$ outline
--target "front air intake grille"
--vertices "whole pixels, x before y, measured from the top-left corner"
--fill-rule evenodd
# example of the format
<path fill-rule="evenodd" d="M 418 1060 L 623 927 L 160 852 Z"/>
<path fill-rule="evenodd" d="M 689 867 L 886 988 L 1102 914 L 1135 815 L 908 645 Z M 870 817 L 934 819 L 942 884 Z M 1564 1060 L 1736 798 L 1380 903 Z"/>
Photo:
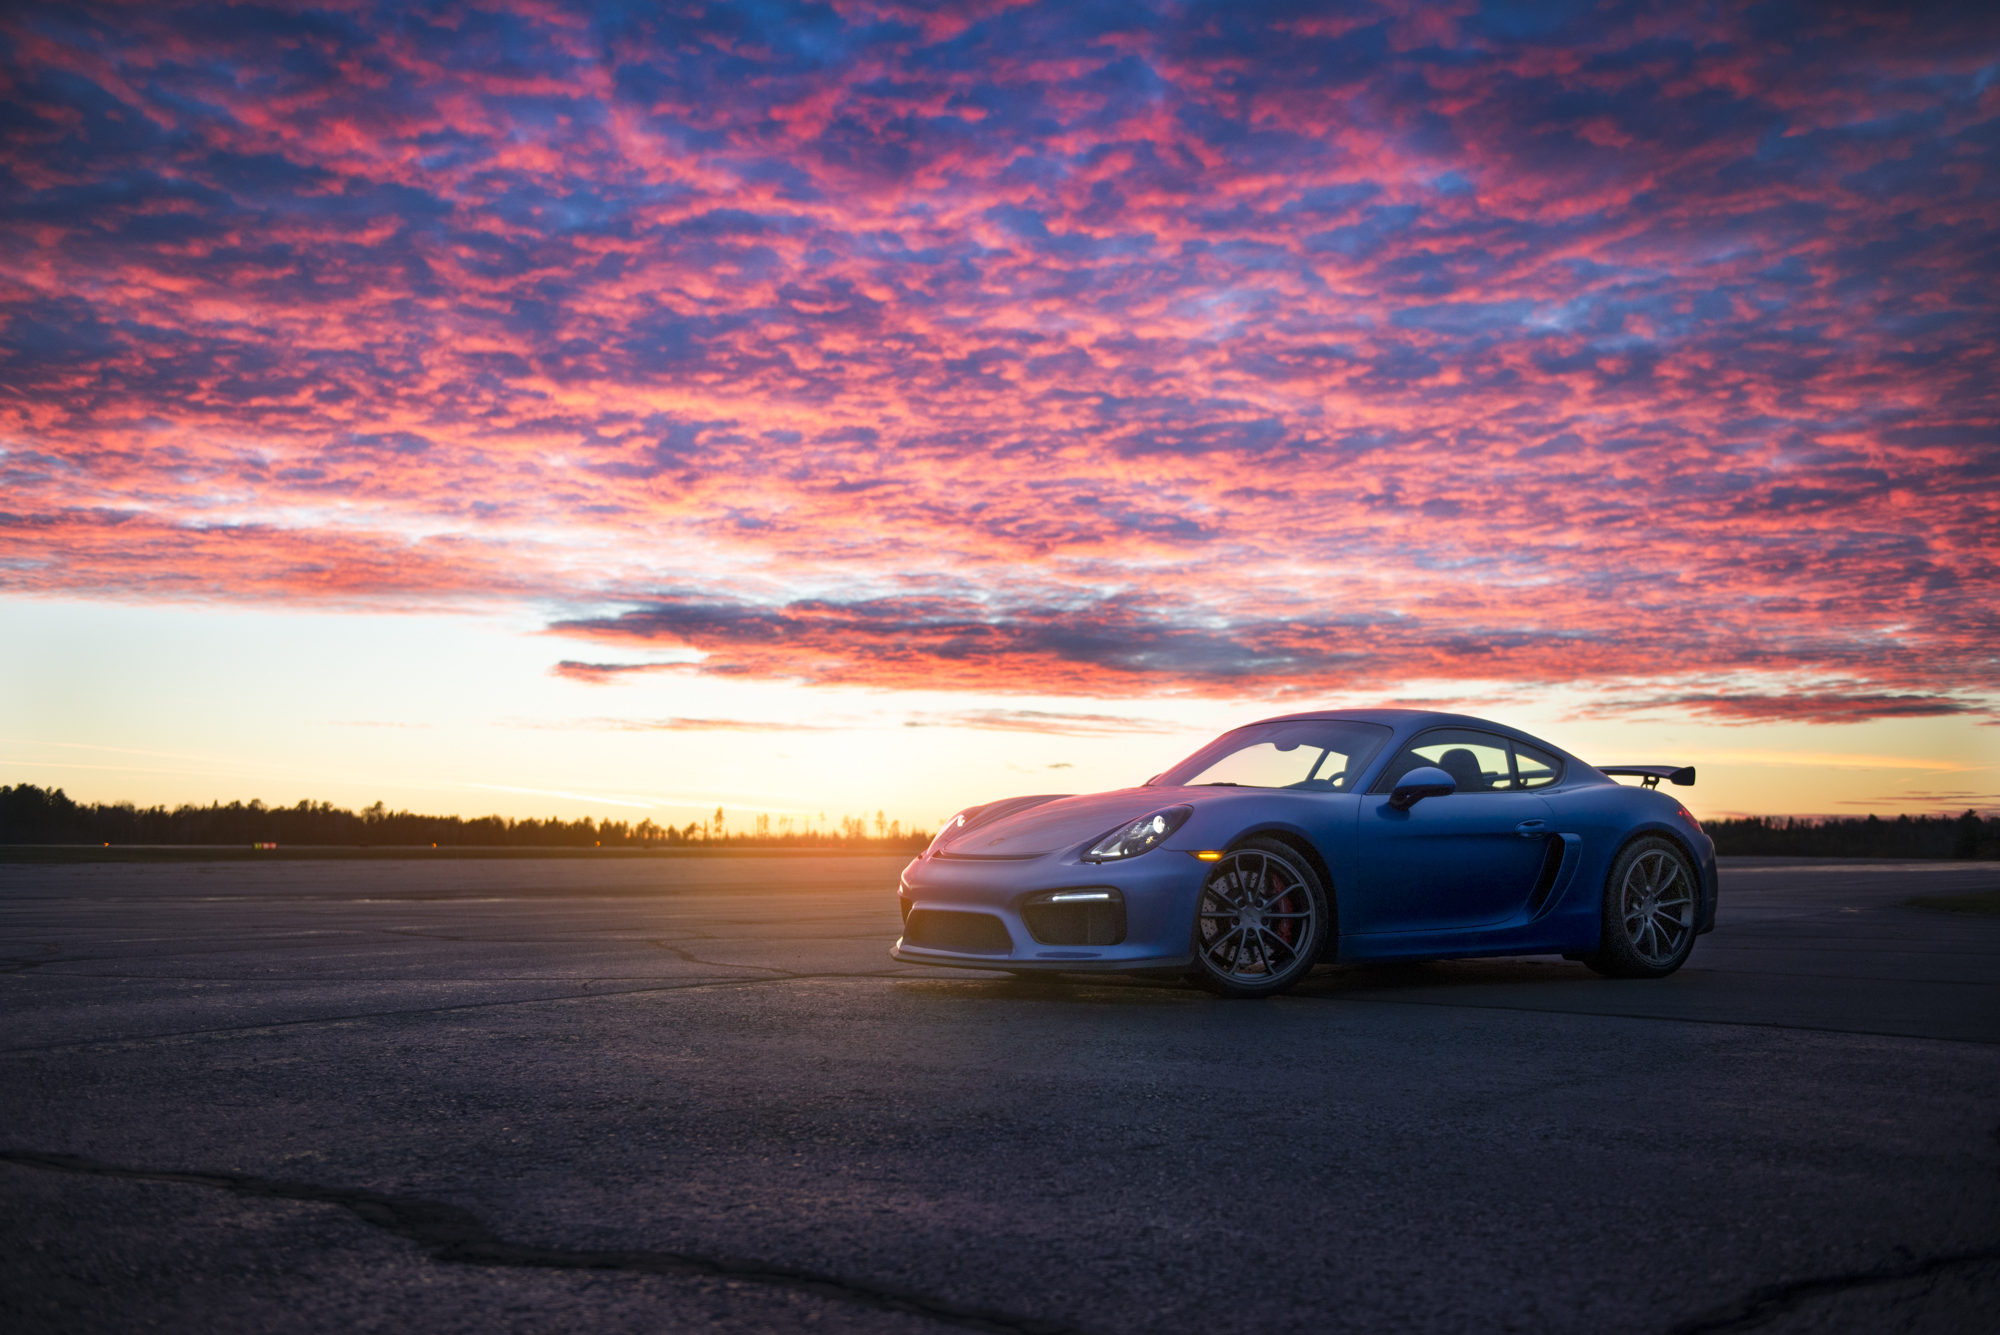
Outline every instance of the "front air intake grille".
<path fill-rule="evenodd" d="M 1022 919 L 1031 935 L 1041 944 L 1068 946 L 1097 946 L 1122 944 L 1126 934 L 1126 916 L 1122 896 L 1115 888 L 1044 893 L 1036 896 L 1022 907 Z"/>
<path fill-rule="evenodd" d="M 991 914 L 918 909 L 910 912 L 906 922 L 904 940 L 907 945 L 974 954 L 1011 954 L 1013 942 L 1001 920 Z"/>

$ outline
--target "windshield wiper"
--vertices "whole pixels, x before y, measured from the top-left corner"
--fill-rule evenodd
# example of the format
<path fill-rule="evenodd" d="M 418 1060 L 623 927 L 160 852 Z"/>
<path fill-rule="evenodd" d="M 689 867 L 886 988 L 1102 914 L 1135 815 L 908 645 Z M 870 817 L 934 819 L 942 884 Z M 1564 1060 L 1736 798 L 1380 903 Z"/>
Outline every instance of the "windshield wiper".
<path fill-rule="evenodd" d="M 1217 781 L 1193 785 L 1191 786 L 1245 786 L 1239 783 L 1231 781 Z"/>

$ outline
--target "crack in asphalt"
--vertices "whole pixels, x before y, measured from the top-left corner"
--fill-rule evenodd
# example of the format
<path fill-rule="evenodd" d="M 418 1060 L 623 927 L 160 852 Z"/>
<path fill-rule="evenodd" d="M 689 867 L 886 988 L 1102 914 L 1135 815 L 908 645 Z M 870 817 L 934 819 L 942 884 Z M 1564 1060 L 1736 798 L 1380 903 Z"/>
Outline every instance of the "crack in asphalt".
<path fill-rule="evenodd" d="M 787 977 L 799 976 L 792 971 L 772 966 L 761 966 L 750 964 L 735 964 L 698 958 L 682 948 L 664 940 L 648 939 L 643 943 L 671 954 L 684 962 L 708 967 L 757 969 Z"/>
<path fill-rule="evenodd" d="M 1023 1335 L 1086 1335 L 1084 1328 L 1071 1323 L 975 1307 L 909 1290 L 777 1262 L 653 1249 L 580 1250 L 532 1246 L 500 1238 L 472 1211 L 441 1201 L 210 1170 L 179 1171 L 136 1168 L 65 1154 L 0 1148 L 0 1163 L 57 1173 L 203 1187 L 250 1199 L 282 1200 L 342 1207 L 370 1226 L 417 1244 L 440 1263 L 540 1269 L 701 1275 L 786 1288 L 876 1309 L 917 1315 L 967 1329 Z M 1720 1308 L 1672 1326 L 1666 1335 L 1716 1335 L 1756 1329 L 1818 1297 L 1932 1277 L 1964 1266 L 2000 1263 L 2000 1246 L 1913 1261 L 1902 1265 L 1818 1277 L 1762 1287 Z"/>
<path fill-rule="evenodd" d="M 285 1200 L 339 1206 L 373 1227 L 415 1243 L 438 1262 L 502 1267 L 660 1274 L 694 1274 L 792 1289 L 880 1310 L 914 1314 L 967 1329 L 1023 1335 L 1084 1335 L 1082 1328 L 1069 1323 L 975 1307 L 900 1288 L 774 1262 L 659 1250 L 577 1250 L 532 1246 L 502 1239 L 471 1211 L 444 1202 L 359 1189 L 280 1181 L 231 1172 L 150 1170 L 111 1164 L 78 1156 L 0 1148 L 0 1162 L 51 1172 L 205 1187 L 252 1199 Z"/>
<path fill-rule="evenodd" d="M 1928 1278 L 1965 1266 L 2000 1262 L 2000 1247 L 1993 1247 L 1908 1262 L 1904 1265 L 1831 1275 L 1767 1286 L 1714 1310 L 1671 1327 L 1666 1335 L 1723 1335 L 1727 1332 L 1750 1330 L 1763 1325 L 1820 1296 Z M 2000 1147 L 2000 1123 L 1990 1133 L 1995 1145 Z"/>
<path fill-rule="evenodd" d="M 40 948 L 41 952 L 39 957 L 13 955 L 0 959 L 0 972 L 8 975 L 25 973 L 52 963 L 64 962 L 70 959 L 62 954 L 60 945 L 43 943 Z"/>
<path fill-rule="evenodd" d="M 1666 1335 L 1718 1335 L 1757 1328 L 1797 1308 L 1813 1298 L 1855 1290 L 1927 1278 L 1964 1266 L 2000 1262 L 2000 1246 L 1917 1261 L 1904 1265 L 1813 1278 L 1763 1287 L 1722 1308 L 1671 1327 Z"/>

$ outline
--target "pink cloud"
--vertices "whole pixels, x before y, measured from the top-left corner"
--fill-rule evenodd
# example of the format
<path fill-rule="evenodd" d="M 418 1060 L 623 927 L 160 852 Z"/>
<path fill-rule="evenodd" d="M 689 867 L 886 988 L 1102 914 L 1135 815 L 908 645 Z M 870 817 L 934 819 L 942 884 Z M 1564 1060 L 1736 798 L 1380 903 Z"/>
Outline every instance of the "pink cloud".
<path fill-rule="evenodd" d="M 1653 698 L 1609 703 L 1607 709 L 1672 710 L 1733 724 L 1776 722 L 1848 723 L 1874 719 L 1907 719 L 1933 717 L 1977 717 L 1986 712 L 1980 705 L 1959 698 L 1913 693 L 1858 692 L 1812 692 L 1789 695 L 1768 695 L 1749 692 L 1726 694 L 1688 694 L 1664 693 Z"/>
<path fill-rule="evenodd" d="M 1480 15 L 1398 5 L 1305 24 L 1234 13 L 1089 28 L 1073 6 L 991 4 L 941 12 L 884 4 L 770 16 L 471 7 L 432 27 L 365 4 L 221 27 L 182 7 L 10 10 L 0 284 L 0 588 L 37 593 L 407 605 L 495 599 L 629 611 L 554 619 L 608 645 L 693 647 L 709 673 L 989 691 L 1300 693 L 1429 677 L 1546 682 L 1731 672 L 1840 673 L 1851 692 L 1789 701 L 1687 695 L 1673 706 L 1721 718 L 1911 716 L 1999 686 L 1993 529 L 2000 440 L 1992 234 L 2000 96 L 1982 80 L 2000 47 L 1993 20 L 1802 9 L 1778 43 L 1738 8 L 1645 17 L 1595 12 L 1525 37 Z M 563 661 L 562 675 L 601 682 L 637 668 Z"/>

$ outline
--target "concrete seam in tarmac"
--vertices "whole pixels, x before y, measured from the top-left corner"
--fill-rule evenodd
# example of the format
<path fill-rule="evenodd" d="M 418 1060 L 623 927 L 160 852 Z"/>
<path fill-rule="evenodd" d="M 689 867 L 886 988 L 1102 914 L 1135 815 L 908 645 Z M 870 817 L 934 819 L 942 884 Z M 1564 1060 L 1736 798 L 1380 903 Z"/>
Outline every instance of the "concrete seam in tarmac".
<path fill-rule="evenodd" d="M 771 978 L 710 979 L 651 987 L 487 1001 L 330 1016 L 268 1021 L 254 1024 L 114 1038 L 87 1039 L 61 1043 L 0 1048 L 0 1057 L 73 1049 L 123 1046 L 152 1042 L 304 1026 L 337 1024 L 366 1020 L 438 1014 L 567 1001 L 585 1001 L 717 987 L 768 985 L 803 981 L 920 978 L 933 976 L 921 973 L 826 973 L 822 974 L 792 974 Z"/>
<path fill-rule="evenodd" d="M 786 974 L 778 977 L 705 980 L 651 987 L 575 993 L 275 1021 L 247 1025 L 5 1048 L 0 1048 L 0 1058 L 68 1050 L 113 1047 L 279 1029 L 572 1001 L 586 1001 L 702 989 L 832 980 L 860 981 L 933 978 L 932 973 L 828 973 L 824 974 Z M 1865 1037 L 1995 1046 L 1990 1040 L 1893 1031 L 1775 1022 L 1467 1002 L 1376 997 L 1295 995 L 1282 1000 L 1324 1003 L 1400 1005 L 1496 1011 L 1515 1013 L 1645 1021 L 1702 1026 L 1719 1026 L 1836 1034 Z"/>

